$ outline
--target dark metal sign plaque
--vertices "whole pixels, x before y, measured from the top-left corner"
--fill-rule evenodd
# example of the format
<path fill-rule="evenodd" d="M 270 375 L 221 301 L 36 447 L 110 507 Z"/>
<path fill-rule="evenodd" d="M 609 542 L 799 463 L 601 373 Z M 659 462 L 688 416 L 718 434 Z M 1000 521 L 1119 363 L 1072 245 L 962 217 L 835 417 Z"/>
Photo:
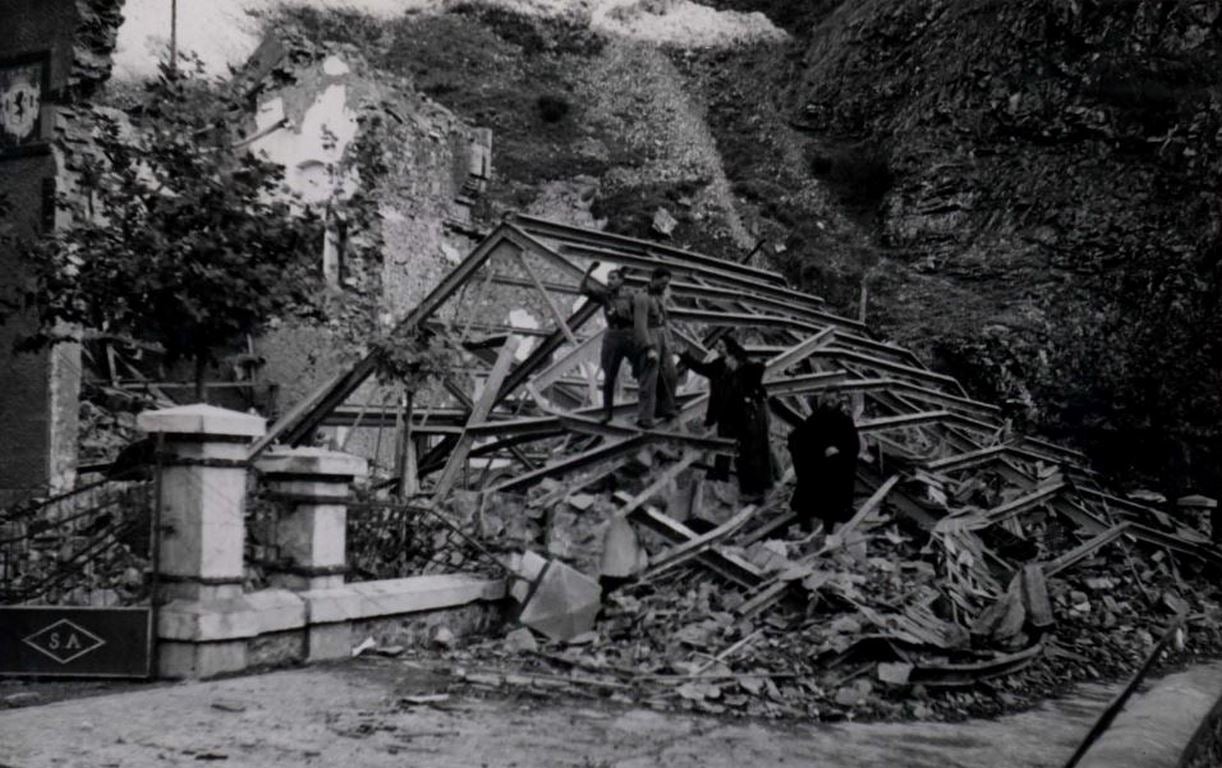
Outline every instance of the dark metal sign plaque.
<path fill-rule="evenodd" d="M 76 608 L 45 606 L 0 606 L 0 675 L 24 675 L 90 677 L 149 677 L 151 673 L 151 609 L 146 607 L 126 608 Z"/>

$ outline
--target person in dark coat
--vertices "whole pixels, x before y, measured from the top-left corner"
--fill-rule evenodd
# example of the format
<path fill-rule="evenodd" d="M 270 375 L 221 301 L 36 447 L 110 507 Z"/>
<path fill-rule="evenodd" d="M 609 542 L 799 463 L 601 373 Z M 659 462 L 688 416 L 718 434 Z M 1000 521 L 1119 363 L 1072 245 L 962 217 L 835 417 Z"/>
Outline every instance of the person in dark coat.
<path fill-rule="evenodd" d="M 603 307 L 606 325 L 601 347 L 600 362 L 604 375 L 603 391 L 604 421 L 610 421 L 613 415 L 614 399 L 619 370 L 624 360 L 632 361 L 636 354 L 634 335 L 633 295 L 623 287 L 624 277 L 622 269 L 613 270 L 608 274 L 605 288 L 592 279 L 592 272 L 601 265 L 597 261 L 592 263 L 582 279 L 580 287 L 581 292 Z"/>
<path fill-rule="evenodd" d="M 638 373 L 639 391 L 639 406 L 637 424 L 644 429 L 653 429 L 658 418 L 666 422 L 676 416 L 675 392 L 677 383 L 677 373 L 673 357 L 669 314 L 666 304 L 672 272 L 664 265 L 653 269 L 647 289 L 635 295 L 633 301 L 634 330 L 633 335 L 638 362 L 635 369 Z"/>
<path fill-rule="evenodd" d="M 853 513 L 853 498 L 858 457 L 861 446 L 857 428 L 839 400 L 822 396 L 809 416 L 789 434 L 788 442 L 797 483 L 790 505 L 805 530 L 813 532 L 816 520 L 823 522 L 825 533 L 832 534 L 834 526 L 848 521 Z"/>
<path fill-rule="evenodd" d="M 720 355 L 707 363 L 685 351 L 680 357 L 690 369 L 710 380 L 709 398 L 705 419 L 706 426 L 716 425 L 718 436 L 734 439 L 737 444 L 737 457 L 735 464 L 741 495 L 744 501 L 758 501 L 773 486 L 774 474 L 769 439 L 767 396 L 762 386 L 763 364 L 749 361 L 745 351 L 737 341 L 727 336 L 718 341 L 717 348 Z M 715 480 L 728 480 L 728 457 L 719 453 L 709 477 Z"/>

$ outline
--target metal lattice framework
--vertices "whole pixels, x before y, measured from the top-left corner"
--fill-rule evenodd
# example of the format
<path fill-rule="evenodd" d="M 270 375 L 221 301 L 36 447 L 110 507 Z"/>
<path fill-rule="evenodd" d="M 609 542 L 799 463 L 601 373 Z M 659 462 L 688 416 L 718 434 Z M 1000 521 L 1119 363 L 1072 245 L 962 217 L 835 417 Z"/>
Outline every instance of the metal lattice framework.
<path fill-rule="evenodd" d="M 733 451 L 729 441 L 707 436 L 697 427 L 707 396 L 705 380 L 691 375 L 680 380 L 678 425 L 665 430 L 640 431 L 620 418 L 636 410 L 635 392 L 629 387 L 611 424 L 598 424 L 598 353 L 604 326 L 598 306 L 581 296 L 578 283 L 592 261 L 629 269 L 628 286 L 639 289 L 654 266 L 665 265 L 673 272 L 671 317 L 677 343 L 702 356 L 719 336 L 731 330 L 766 367 L 765 382 L 776 426 L 795 425 L 809 413 L 805 396 L 825 391 L 851 396 L 857 422 L 875 460 L 863 464 L 858 479 L 865 506 L 887 506 L 929 529 L 950 513 L 973 512 L 974 530 L 994 525 L 1020 535 L 1019 518 L 1037 509 L 1066 521 L 1081 537 L 1100 536 L 1122 524 L 1157 520 L 1157 512 L 1106 493 L 1080 453 L 1011 432 L 996 406 L 971 399 L 956 380 L 928 369 L 912 352 L 875 338 L 861 322 L 833 314 L 819 297 L 788 288 L 780 274 L 656 243 L 515 215 L 502 222 L 401 321 L 403 329 L 427 328 L 448 342 L 464 362 L 441 385 L 418 395 L 409 428 L 425 443 L 415 466 L 423 490 L 437 504 L 461 487 L 485 492 L 525 490 L 546 478 L 569 482 L 563 493 L 612 470 L 644 445 L 666 443 L 682 451 L 678 472 L 707 450 Z M 394 424 L 394 410 L 346 403 L 377 366 L 371 357 L 342 372 L 288 412 L 252 450 L 252 457 L 273 442 L 302 443 L 320 426 Z M 693 532 L 659 514 L 640 498 L 625 501 L 636 508 L 637 521 L 680 544 L 697 538 Z M 710 547 L 698 559 L 730 580 L 749 588 L 759 586 L 759 574 Z M 1183 548 L 1201 544 L 1180 530 Z"/>

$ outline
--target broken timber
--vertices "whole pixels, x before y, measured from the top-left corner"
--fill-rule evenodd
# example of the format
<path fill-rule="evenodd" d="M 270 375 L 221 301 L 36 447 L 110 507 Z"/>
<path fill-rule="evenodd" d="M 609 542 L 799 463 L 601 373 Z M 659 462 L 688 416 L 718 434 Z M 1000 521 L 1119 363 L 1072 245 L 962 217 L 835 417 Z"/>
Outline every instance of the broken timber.
<path fill-rule="evenodd" d="M 680 413 L 675 422 L 642 432 L 624 423 L 638 408 L 634 399 L 620 400 L 609 423 L 600 422 L 601 397 L 587 376 L 597 362 L 605 327 L 600 306 L 582 297 L 579 281 L 593 260 L 637 270 L 627 281 L 630 288 L 644 283 L 641 271 L 664 265 L 673 271 L 671 316 L 676 344 L 702 356 L 714 341 L 732 331 L 766 366 L 764 382 L 775 429 L 799 423 L 809 411 L 801 397 L 824 392 L 852 393 L 858 410 L 858 426 L 872 461 L 859 465 L 859 486 L 928 531 L 954 504 L 925 497 L 925 483 L 899 481 L 919 469 L 945 487 L 980 472 L 999 477 L 1006 490 L 978 520 L 1018 531 L 1026 517 L 1044 509 L 1064 517 L 1083 537 L 1098 537 L 1044 565 L 1045 577 L 1070 566 L 1079 553 L 1124 535 L 1217 565 L 1222 559 L 1204 544 L 1157 530 L 1161 513 L 1104 492 L 1080 453 L 1032 438 L 1010 434 L 997 407 L 970 398 L 956 379 L 925 368 L 911 352 L 873 337 L 863 322 L 834 314 L 820 298 L 791 288 L 779 273 L 669 246 L 514 214 L 497 226 L 402 319 L 398 331 L 426 330 L 452 350 L 458 361 L 442 386 L 415 393 L 410 429 L 420 442 L 416 469 L 422 492 L 438 504 L 458 488 L 487 493 L 532 493 L 528 506 L 552 505 L 582 487 L 616 474 L 647 447 L 656 464 L 645 484 L 699 470 L 713 453 L 735 453 L 734 443 L 693 428 L 708 403 L 707 381 L 684 375 L 675 394 Z M 347 402 L 379 366 L 368 356 L 295 405 L 249 452 L 253 457 L 275 442 L 302 444 L 320 428 L 379 429 L 394 423 L 398 414 L 369 395 Z M 784 590 L 765 581 L 758 568 L 703 538 L 650 505 L 648 497 L 626 500 L 628 518 L 672 541 L 676 549 L 745 589 Z M 743 544 L 784 530 L 793 516 L 768 509 L 726 540 Z M 678 461 L 651 447 L 666 444 L 683 453 Z M 558 485 L 539 494 L 531 490 L 545 479 Z M 487 472 L 464 471 L 478 462 Z"/>

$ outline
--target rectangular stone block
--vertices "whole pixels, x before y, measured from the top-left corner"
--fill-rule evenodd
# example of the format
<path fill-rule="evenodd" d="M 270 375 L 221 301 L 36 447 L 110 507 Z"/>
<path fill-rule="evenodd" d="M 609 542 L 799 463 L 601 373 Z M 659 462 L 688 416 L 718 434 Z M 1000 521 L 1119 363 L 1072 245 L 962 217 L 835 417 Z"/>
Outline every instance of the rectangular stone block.
<path fill-rule="evenodd" d="M 200 679 L 243 670 L 247 667 L 247 644 L 244 639 L 214 643 L 161 642 L 158 646 L 157 672 L 159 677 L 170 679 Z"/>
<path fill-rule="evenodd" d="M 285 590 L 269 589 L 242 595 L 233 599 L 203 602 L 175 601 L 167 604 L 159 611 L 158 626 L 158 638 L 176 641 L 207 642 L 245 638 L 304 627 L 306 619 L 305 602 L 295 593 Z"/>
<path fill-rule="evenodd" d="M 277 523 L 277 541 L 281 549 L 281 554 L 288 557 L 295 565 L 306 568 L 343 566 L 345 562 L 346 524 L 347 516 L 346 507 L 339 505 L 300 505 Z"/>
<path fill-rule="evenodd" d="M 351 627 L 347 621 L 330 624 L 312 625 L 307 628 L 306 655 L 307 661 L 323 661 L 350 658 L 353 645 Z"/>

